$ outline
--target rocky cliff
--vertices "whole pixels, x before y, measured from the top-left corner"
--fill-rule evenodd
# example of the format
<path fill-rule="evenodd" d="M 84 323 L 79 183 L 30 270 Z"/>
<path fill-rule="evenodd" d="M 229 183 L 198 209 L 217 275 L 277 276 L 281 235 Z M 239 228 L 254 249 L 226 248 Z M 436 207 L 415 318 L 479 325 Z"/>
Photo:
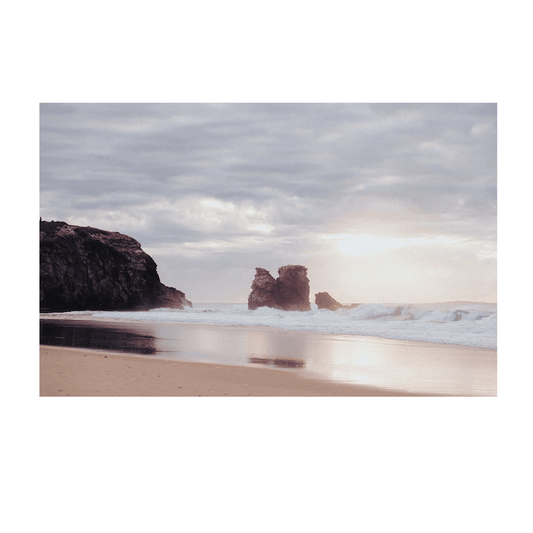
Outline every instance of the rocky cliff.
<path fill-rule="evenodd" d="M 174 288 L 165 286 L 160 281 L 156 264 L 150 256 L 143 251 L 138 241 L 126 235 L 94 228 L 69 225 L 64 222 L 48 222 L 40 220 L 40 311 L 97 310 L 143 310 L 164 307 L 184 309 L 184 305 L 192 307 L 184 293 Z"/>
<path fill-rule="evenodd" d="M 252 284 L 252 291 L 249 296 L 248 301 L 248 308 L 252 310 L 262 307 L 268 307 L 285 310 L 291 310 L 306 311 L 311 309 L 310 305 L 309 296 L 310 290 L 306 267 L 299 265 L 288 265 L 281 267 L 278 271 L 279 277 L 275 280 L 268 271 L 262 268 L 256 268 L 256 274 Z"/>

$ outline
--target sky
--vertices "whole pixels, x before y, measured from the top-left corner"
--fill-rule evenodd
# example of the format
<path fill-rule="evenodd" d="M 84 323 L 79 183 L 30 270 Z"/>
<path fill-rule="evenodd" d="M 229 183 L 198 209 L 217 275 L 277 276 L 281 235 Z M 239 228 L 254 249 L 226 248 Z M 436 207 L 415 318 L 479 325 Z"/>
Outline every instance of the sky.
<path fill-rule="evenodd" d="M 71 224 L 121 232 L 137 239 L 156 262 L 162 283 L 181 289 L 192 302 L 247 302 L 256 267 L 267 268 L 275 278 L 282 265 L 299 264 L 308 267 L 312 303 L 317 292 L 327 292 L 342 303 L 411 303 L 461 301 L 496 302 L 496 221 L 497 187 L 496 164 L 496 104 L 316 104 L 308 103 L 266 104 L 53 104 L 40 104 L 40 216 L 45 220 L 61 220 Z"/>

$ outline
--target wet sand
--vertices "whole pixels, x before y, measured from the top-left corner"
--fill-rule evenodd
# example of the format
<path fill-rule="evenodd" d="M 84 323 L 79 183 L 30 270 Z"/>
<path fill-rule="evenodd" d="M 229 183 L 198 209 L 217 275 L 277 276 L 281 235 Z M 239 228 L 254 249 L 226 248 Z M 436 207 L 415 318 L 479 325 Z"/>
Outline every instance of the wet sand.
<path fill-rule="evenodd" d="M 360 385 L 339 383 L 309 378 L 294 372 L 274 369 L 176 361 L 73 348 L 40 346 L 40 396 L 232 396 L 431 396 L 431 394 L 419 394 Z"/>
<path fill-rule="evenodd" d="M 118 321 L 52 320 L 41 320 L 41 345 L 87 350 L 87 354 L 95 351 L 141 356 L 149 360 L 168 360 L 176 362 L 211 364 L 225 369 L 229 366 L 241 369 L 274 370 L 282 369 L 321 384 L 320 391 L 325 384 L 362 386 L 370 390 L 383 389 L 426 395 L 472 396 L 496 396 L 497 366 L 497 351 L 463 346 L 346 335 L 336 335 L 271 328 L 153 323 L 143 324 Z M 220 391 L 221 396 L 229 391 Z"/>

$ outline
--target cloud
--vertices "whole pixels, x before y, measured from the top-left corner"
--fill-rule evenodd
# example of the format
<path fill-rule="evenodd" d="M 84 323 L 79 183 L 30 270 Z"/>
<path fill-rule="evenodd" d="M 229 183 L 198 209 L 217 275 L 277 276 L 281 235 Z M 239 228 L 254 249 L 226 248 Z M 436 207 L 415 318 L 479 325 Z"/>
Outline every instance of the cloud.
<path fill-rule="evenodd" d="M 494 243 L 496 232 L 496 107 L 491 104 L 41 104 L 41 217 L 120 231 L 132 235 L 149 249 L 186 254 L 190 258 L 203 256 L 208 266 L 215 268 L 218 263 L 233 264 L 231 254 L 268 250 L 270 257 L 306 259 L 312 250 L 320 250 L 321 234 L 365 234 L 404 238 L 446 237 Z"/>

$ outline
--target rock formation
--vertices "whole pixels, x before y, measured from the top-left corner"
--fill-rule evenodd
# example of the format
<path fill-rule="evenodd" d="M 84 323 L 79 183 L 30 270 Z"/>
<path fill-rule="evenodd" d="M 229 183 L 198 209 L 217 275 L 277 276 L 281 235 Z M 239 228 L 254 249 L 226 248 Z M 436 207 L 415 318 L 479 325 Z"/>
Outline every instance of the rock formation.
<path fill-rule="evenodd" d="M 185 305 L 192 307 L 184 293 L 174 288 L 161 284 L 155 261 L 142 250 L 138 241 L 126 235 L 94 228 L 69 225 L 64 222 L 48 222 L 40 220 L 40 311 L 100 310 L 145 310 L 162 307 L 183 309 Z"/>
<path fill-rule="evenodd" d="M 344 307 L 340 303 L 333 298 L 326 292 L 321 292 L 316 294 L 315 295 L 315 302 L 319 309 L 328 309 L 334 311 L 338 309 Z"/>
<path fill-rule="evenodd" d="M 319 309 L 328 309 L 334 311 L 340 308 L 347 309 L 351 309 L 356 307 L 360 305 L 360 304 L 343 305 L 330 296 L 327 292 L 323 292 L 315 294 L 315 303 Z"/>
<path fill-rule="evenodd" d="M 267 307 L 278 308 L 277 299 L 277 282 L 266 269 L 258 267 L 251 287 L 252 291 L 249 296 L 248 301 L 248 308 L 253 311 L 259 307 Z"/>
<path fill-rule="evenodd" d="M 248 308 L 253 311 L 259 307 L 270 307 L 276 309 L 306 311 L 311 309 L 309 299 L 310 290 L 307 275 L 307 268 L 300 265 L 290 265 L 281 267 L 278 271 L 279 277 L 275 280 L 266 269 L 260 268 L 256 268 L 256 274 L 252 284 L 252 291 L 249 296 L 248 301 Z"/>

